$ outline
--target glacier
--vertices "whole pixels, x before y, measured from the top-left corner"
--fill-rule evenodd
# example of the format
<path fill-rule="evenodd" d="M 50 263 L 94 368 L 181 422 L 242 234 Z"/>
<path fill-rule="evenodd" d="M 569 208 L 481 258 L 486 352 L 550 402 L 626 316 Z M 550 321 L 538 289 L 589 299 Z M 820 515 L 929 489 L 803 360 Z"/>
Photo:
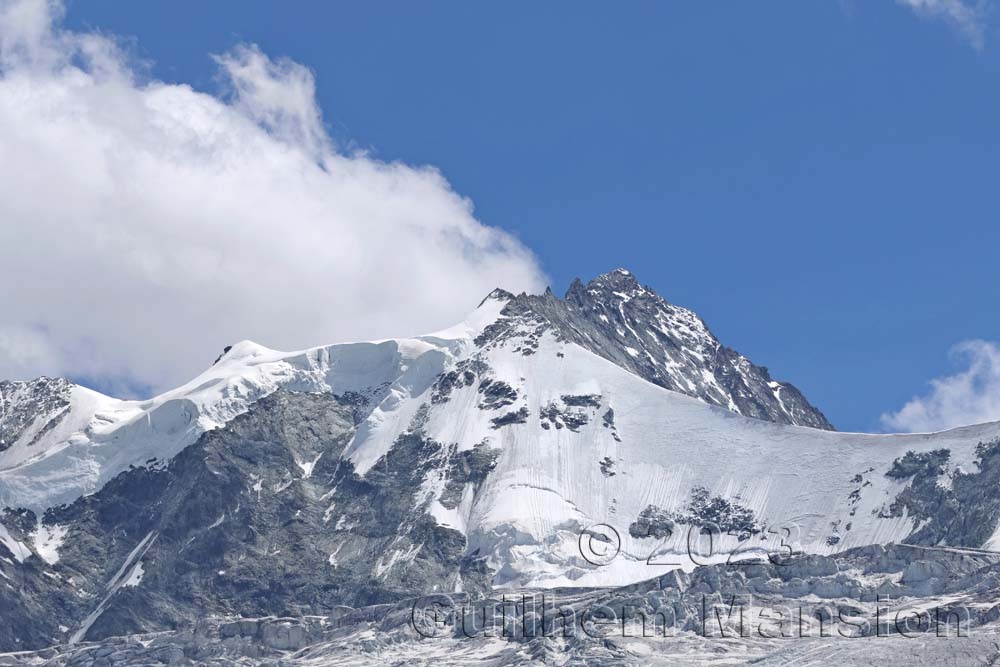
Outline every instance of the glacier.
<path fill-rule="evenodd" d="M 889 517 L 886 509 L 906 483 L 881 474 L 908 452 L 950 451 L 949 470 L 975 470 L 977 445 L 1000 437 L 1000 424 L 984 424 L 936 434 L 878 435 L 843 433 L 753 419 L 658 385 L 565 336 L 544 318 L 548 311 L 498 289 L 462 323 L 447 330 L 413 338 L 325 346 L 287 353 L 246 341 L 233 345 L 211 368 L 181 387 L 146 401 L 118 400 L 74 384 L 68 388 L 68 410 L 56 402 L 0 453 L 0 505 L 41 513 L 95 492 L 130 467 L 160 467 L 208 431 L 224 425 L 276 390 L 362 396 L 364 417 L 343 454 L 363 477 L 428 405 L 421 430 L 437 442 L 454 443 L 460 453 L 483 443 L 500 452 L 496 465 L 474 497 L 465 493 L 456 507 L 444 507 L 437 499 L 446 483 L 441 473 L 423 482 L 430 513 L 444 525 L 464 533 L 470 549 L 491 554 L 506 586 L 621 585 L 692 563 L 687 556 L 689 535 L 679 530 L 668 540 L 633 537 L 628 529 L 646 507 L 668 513 L 681 512 L 693 489 L 707 489 L 713 496 L 738 502 L 762 522 L 762 532 L 751 541 L 726 534 L 715 538 L 715 557 L 730 557 L 731 551 L 751 555 L 789 547 L 817 553 L 904 540 L 919 523 L 905 512 Z M 592 525 L 610 526 L 620 541 L 620 555 L 607 566 L 594 567 L 579 558 L 579 533 Z M 452 387 L 445 401 L 431 401 L 442 375 L 474 360 L 479 368 L 471 382 Z M 510 388 L 517 399 L 501 407 L 483 408 L 480 384 L 485 378 Z M 543 414 L 553 411 L 587 420 L 580 428 L 550 428 Z M 527 418 L 497 428 L 496 419 L 522 410 Z M 591 396 L 594 403 L 571 408 L 562 397 Z M 690 317 L 683 326 L 692 351 L 704 343 L 694 340 Z M 648 291 L 629 280 L 623 289 Z M 623 278 L 621 269 L 598 280 Z M 611 411 L 614 425 L 601 421 Z M 307 461 L 298 474 L 309 475 Z"/>
<path fill-rule="evenodd" d="M 147 400 L 120 400 L 60 379 L 0 383 L 0 600 L 24 620 L 0 631 L 0 650 L 70 645 L 153 632 L 238 612 L 242 617 L 336 615 L 342 605 L 374 618 L 417 594 L 498 595 L 523 591 L 604 591 L 613 596 L 652 584 L 659 590 L 761 563 L 807 560 L 809 576 L 759 586 L 786 596 L 883 589 L 917 591 L 920 567 L 952 572 L 955 590 L 964 590 L 974 568 L 993 569 L 1000 544 L 1000 422 L 925 434 L 838 433 L 799 391 L 719 342 L 695 314 L 667 303 L 623 269 L 571 287 L 565 298 L 494 291 L 464 321 L 446 330 L 409 338 L 338 344 L 285 353 L 245 340 L 226 349 L 216 362 L 187 384 Z"/>

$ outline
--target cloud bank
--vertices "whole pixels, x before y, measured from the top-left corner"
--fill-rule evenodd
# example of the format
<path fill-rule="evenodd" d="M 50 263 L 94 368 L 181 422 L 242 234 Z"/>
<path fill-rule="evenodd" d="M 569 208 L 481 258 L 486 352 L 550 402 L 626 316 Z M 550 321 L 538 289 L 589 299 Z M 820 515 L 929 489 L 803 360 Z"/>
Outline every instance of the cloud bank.
<path fill-rule="evenodd" d="M 970 42 L 975 49 L 981 50 L 985 44 L 986 19 L 990 9 L 990 3 L 986 0 L 897 0 L 898 4 L 908 7 L 920 16 L 931 19 L 940 19 L 948 23 Z"/>
<path fill-rule="evenodd" d="M 893 430 L 911 432 L 932 432 L 965 425 L 1000 420 L 1000 347 L 993 343 L 981 340 L 970 340 L 955 346 L 951 352 L 966 368 L 962 372 L 930 381 L 931 391 L 925 396 L 912 398 L 899 412 L 883 414 L 881 420 L 886 427 Z"/>
<path fill-rule="evenodd" d="M 183 85 L 143 79 L 111 37 L 62 29 L 62 6 L 42 0 L 0 0 L 0 378 L 25 378 L 43 374 L 87 378 L 104 386 L 166 388 L 187 380 L 211 362 L 223 345 L 247 338 L 275 348 L 295 349 L 331 342 L 415 334 L 447 326 L 462 318 L 493 288 L 537 290 L 545 280 L 533 255 L 510 235 L 476 221 L 469 201 L 455 193 L 437 169 L 380 161 L 365 154 L 339 152 L 325 132 L 310 70 L 291 61 L 270 59 L 252 44 L 213 57 L 229 86 L 219 94 L 207 94 Z"/>

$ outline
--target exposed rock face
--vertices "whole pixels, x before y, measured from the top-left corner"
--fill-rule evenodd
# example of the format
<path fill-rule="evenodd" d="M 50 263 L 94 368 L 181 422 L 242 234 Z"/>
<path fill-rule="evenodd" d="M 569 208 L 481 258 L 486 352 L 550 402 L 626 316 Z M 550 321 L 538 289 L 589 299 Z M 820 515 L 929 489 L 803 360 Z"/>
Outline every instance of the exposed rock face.
<path fill-rule="evenodd" d="M 904 541 L 908 543 L 931 546 L 942 544 L 965 547 L 981 547 L 989 541 L 1000 521 L 1000 446 L 1000 440 L 980 444 L 976 448 L 975 471 L 949 470 L 950 451 L 944 448 L 918 454 L 910 452 L 894 461 L 886 477 L 908 484 L 883 511 L 885 515 L 896 517 L 907 515 L 920 521 L 919 528 Z M 999 544 L 990 544 L 995 549 Z"/>
<path fill-rule="evenodd" d="M 648 287 L 641 286 L 630 272 L 620 269 L 596 278 L 585 285 L 577 279 L 562 300 L 552 294 L 509 296 L 509 304 L 503 312 L 533 334 L 525 338 L 519 352 L 531 355 L 537 348 L 537 338 L 545 330 L 553 328 L 563 337 L 631 371 L 653 383 L 757 419 L 829 430 L 834 428 L 823 414 L 809 403 L 797 388 L 790 384 L 773 380 L 766 368 L 754 364 L 734 350 L 722 344 L 694 312 L 668 303 Z M 500 323 L 484 335 L 481 342 L 504 340 L 511 335 L 512 327 Z"/>
<path fill-rule="evenodd" d="M 762 533 L 763 529 L 756 520 L 753 511 L 733 501 L 717 496 L 712 496 L 707 489 L 700 487 L 692 489 L 686 508 L 680 512 L 668 512 L 654 505 L 647 506 L 629 527 L 629 534 L 637 538 L 655 537 L 662 539 L 672 536 L 678 524 L 693 527 L 703 531 L 713 531 L 734 536 L 741 541 L 749 540 L 751 536 Z"/>
<path fill-rule="evenodd" d="M 485 568 L 473 557 L 467 557 L 465 536 L 434 522 L 419 491 L 427 473 L 442 465 L 443 448 L 416 429 L 406 432 L 362 480 L 340 453 L 355 431 L 350 407 L 331 395 L 278 392 L 262 400 L 223 429 L 210 432 L 163 467 L 136 468 L 119 476 L 95 495 L 47 512 L 40 522 L 66 532 L 58 548 L 58 559 L 50 563 L 36 554 L 17 567 L 4 568 L 4 580 L 16 585 L 0 587 L 0 605 L 5 611 L 0 636 L 1 648 L 38 648 L 55 643 L 170 629 L 210 614 L 237 614 L 249 616 L 328 614 L 344 605 L 360 606 L 390 602 L 415 593 L 462 588 L 473 591 L 485 588 Z M 456 458 L 453 478 L 481 482 L 493 464 L 485 448 Z M 24 526 L 19 538 L 36 529 L 35 518 L 9 513 L 4 524 Z M 13 557 L 0 541 L 0 559 Z"/>
<path fill-rule="evenodd" d="M 27 382 L 0 381 L 0 451 L 7 449 L 20 439 L 25 438 L 29 445 L 55 426 L 64 416 L 69 403 L 69 392 L 73 384 L 63 378 L 42 378 Z"/>

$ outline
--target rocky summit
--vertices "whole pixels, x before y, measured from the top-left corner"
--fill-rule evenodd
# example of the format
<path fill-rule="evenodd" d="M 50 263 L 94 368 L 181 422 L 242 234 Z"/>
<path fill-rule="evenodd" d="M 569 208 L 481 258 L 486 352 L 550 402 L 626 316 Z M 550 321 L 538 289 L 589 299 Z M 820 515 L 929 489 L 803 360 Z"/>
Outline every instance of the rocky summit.
<path fill-rule="evenodd" d="M 880 435 L 840 433 L 795 389 L 719 342 L 695 314 L 665 301 L 623 269 L 571 287 L 565 297 L 492 292 L 460 325 L 424 336 L 280 352 L 246 341 L 236 343 L 192 382 L 145 401 L 118 400 L 61 379 L 0 384 L 0 664 L 106 665 L 151 664 L 471 664 L 487 658 L 492 664 L 800 664 L 902 662 L 919 653 L 946 664 L 992 664 L 998 659 L 996 594 L 1000 587 L 1000 423 L 984 424 L 936 434 Z"/>
<path fill-rule="evenodd" d="M 558 299 L 549 291 L 540 296 L 510 296 L 505 314 L 535 319 L 543 326 L 552 327 L 559 337 L 572 342 L 659 386 L 694 397 L 743 415 L 778 423 L 833 430 L 833 426 L 792 384 L 773 380 L 765 367 L 757 366 L 734 350 L 723 345 L 694 312 L 667 302 L 650 288 L 641 286 L 630 271 L 618 269 L 584 284 L 578 279 L 573 282 L 564 299 Z"/>

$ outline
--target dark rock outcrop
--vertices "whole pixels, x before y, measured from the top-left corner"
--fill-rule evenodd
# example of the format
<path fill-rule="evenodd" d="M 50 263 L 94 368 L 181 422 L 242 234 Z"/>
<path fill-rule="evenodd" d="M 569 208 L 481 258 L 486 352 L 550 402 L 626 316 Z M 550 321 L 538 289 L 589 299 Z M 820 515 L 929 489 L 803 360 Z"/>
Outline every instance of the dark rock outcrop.
<path fill-rule="evenodd" d="M 13 567 L 1 566 L 0 600 L 6 622 L 0 625 L 0 650 L 39 648 L 57 643 L 172 629 L 209 615 L 284 616 L 331 613 L 343 605 L 362 606 L 391 602 L 416 593 L 446 589 L 483 590 L 488 578 L 482 562 L 466 555 L 465 536 L 434 521 L 418 492 L 425 477 L 444 463 L 444 448 L 416 427 L 400 436 L 390 451 L 362 476 L 341 453 L 355 431 L 352 406 L 331 395 L 277 391 L 223 428 L 207 433 L 163 467 L 135 468 L 116 477 L 96 494 L 46 512 L 41 522 L 67 530 L 58 551 L 58 561 L 50 564 L 35 553 Z M 496 458 L 488 449 L 475 449 L 453 462 L 452 480 L 479 484 Z M 31 517 L 10 510 L 3 524 L 32 530 Z M 0 558 L 13 558 L 0 542 Z"/>

